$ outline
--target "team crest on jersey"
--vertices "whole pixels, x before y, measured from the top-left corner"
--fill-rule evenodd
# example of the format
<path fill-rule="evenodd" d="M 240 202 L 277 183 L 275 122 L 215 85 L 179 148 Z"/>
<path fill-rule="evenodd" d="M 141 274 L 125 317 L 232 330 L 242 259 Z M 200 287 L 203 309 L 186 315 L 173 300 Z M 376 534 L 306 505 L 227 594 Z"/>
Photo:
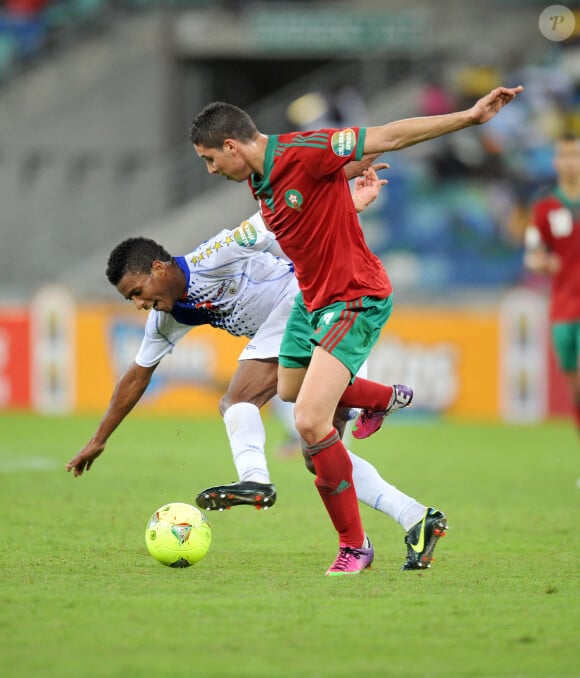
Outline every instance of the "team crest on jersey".
<path fill-rule="evenodd" d="M 256 229 L 250 221 L 244 221 L 233 231 L 234 238 L 237 244 L 243 247 L 251 247 L 257 242 L 257 233 Z"/>
<path fill-rule="evenodd" d="M 353 129 L 348 128 L 336 132 L 332 135 L 331 142 L 332 149 L 336 155 L 342 157 L 350 155 L 355 147 L 356 143 L 356 135 Z"/>
<path fill-rule="evenodd" d="M 565 208 L 549 211 L 548 218 L 552 235 L 556 238 L 565 237 L 571 235 L 573 228 L 573 218 L 571 212 Z"/>
<path fill-rule="evenodd" d="M 289 189 L 285 194 L 285 201 L 288 207 L 297 211 L 301 211 L 303 202 L 303 197 L 300 192 L 294 189 Z"/>

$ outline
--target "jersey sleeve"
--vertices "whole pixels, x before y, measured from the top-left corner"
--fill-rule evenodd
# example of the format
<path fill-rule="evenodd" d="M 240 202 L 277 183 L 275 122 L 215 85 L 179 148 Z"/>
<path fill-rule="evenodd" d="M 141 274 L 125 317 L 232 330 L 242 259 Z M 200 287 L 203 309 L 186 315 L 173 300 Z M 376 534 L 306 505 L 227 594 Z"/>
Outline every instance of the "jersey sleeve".
<path fill-rule="evenodd" d="M 135 362 L 142 367 L 151 367 L 159 363 L 163 357 L 171 352 L 176 344 L 191 328 L 191 326 L 182 324 L 175 320 L 170 314 L 154 310 L 150 311 L 146 324 L 144 335 L 140 348 L 135 358 Z"/>
<path fill-rule="evenodd" d="M 320 130 L 316 133 L 311 133 L 310 144 L 305 143 L 303 147 L 303 157 L 308 172 L 314 177 L 321 177 L 333 174 L 350 162 L 361 160 L 364 153 L 364 143 L 366 135 L 366 128 L 352 128 Z"/>

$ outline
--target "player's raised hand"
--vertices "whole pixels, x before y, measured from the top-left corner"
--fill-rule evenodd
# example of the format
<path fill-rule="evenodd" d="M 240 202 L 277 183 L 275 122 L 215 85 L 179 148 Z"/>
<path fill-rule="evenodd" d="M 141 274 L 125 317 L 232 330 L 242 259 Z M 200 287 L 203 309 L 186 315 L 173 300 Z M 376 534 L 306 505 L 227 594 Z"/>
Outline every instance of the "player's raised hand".
<path fill-rule="evenodd" d="M 67 472 L 74 471 L 74 476 L 77 477 L 82 475 L 84 471 L 88 472 L 91 468 L 93 463 L 100 455 L 106 447 L 91 441 L 74 457 L 66 464 L 66 468 Z"/>
<path fill-rule="evenodd" d="M 474 124 L 483 124 L 495 116 L 504 106 L 512 101 L 519 93 L 523 91 L 524 87 L 520 85 L 513 88 L 499 87 L 494 89 L 476 102 L 470 111 Z"/>
<path fill-rule="evenodd" d="M 562 264 L 560 257 L 556 254 L 542 249 L 536 249 L 525 253 L 524 260 L 527 267 L 531 270 L 537 273 L 555 275 L 561 270 Z"/>
<path fill-rule="evenodd" d="M 361 160 L 357 161 L 351 161 L 345 165 L 344 170 L 346 175 L 349 180 L 363 175 L 364 171 L 369 169 L 370 167 L 374 167 L 376 171 L 390 167 L 387 163 L 379 163 L 373 164 L 376 159 L 382 154 L 380 153 L 374 153 L 372 154 L 365 154 Z"/>
<path fill-rule="evenodd" d="M 362 175 L 356 178 L 354 184 L 353 201 L 357 212 L 361 212 L 377 198 L 382 187 L 389 182 L 385 179 L 379 179 L 377 173 L 377 169 L 382 169 L 389 166 L 383 162 L 379 164 L 374 165 L 363 171 Z"/>

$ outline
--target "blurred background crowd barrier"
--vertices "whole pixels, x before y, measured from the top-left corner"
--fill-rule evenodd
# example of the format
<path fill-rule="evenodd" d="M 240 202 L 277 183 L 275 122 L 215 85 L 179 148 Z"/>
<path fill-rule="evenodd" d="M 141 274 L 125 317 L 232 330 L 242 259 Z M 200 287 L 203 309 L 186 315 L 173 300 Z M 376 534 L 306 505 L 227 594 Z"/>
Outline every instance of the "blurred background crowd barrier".
<path fill-rule="evenodd" d="M 369 376 L 384 383 L 410 383 L 415 388 L 413 415 L 420 418 L 447 415 L 471 420 L 504 421 L 530 423 L 569 412 L 567 390 L 549 349 L 546 303 L 541 294 L 518 287 L 503 297 L 498 306 L 400 307 L 393 316 L 370 357 Z M 138 314 L 134 308 L 109 302 L 76 306 L 67 288 L 45 287 L 27 307 L 0 309 L 0 408 L 32 409 L 45 414 L 96 413 L 105 410 L 117 380 L 135 357 L 142 338 L 145 314 Z M 151 385 L 139 407 L 144 413 L 165 415 L 218 416 L 218 402 L 235 370 L 238 356 L 246 341 L 206 326 L 193 329 L 155 371 Z"/>
<path fill-rule="evenodd" d="M 153 237 L 179 255 L 223 227 L 233 227 L 256 209 L 245 185 L 230 185 L 210 177 L 188 143 L 190 120 L 210 99 L 226 100 L 246 108 L 264 133 L 329 126 L 374 125 L 405 117 L 443 113 L 464 108 L 498 84 L 525 85 L 525 93 L 488 124 L 389 155 L 388 187 L 361 219 L 370 245 L 384 262 L 396 289 L 396 308 L 371 367 L 379 379 L 421 382 L 418 411 L 532 420 L 560 412 L 558 380 L 546 337 L 545 282 L 523 273 L 522 236 L 531 197 L 553 180 L 552 143 L 565 132 L 580 133 L 580 13 L 571 36 L 564 40 L 546 38 L 538 22 L 548 3 L 534 0 L 489 0 L 484 3 L 369 0 L 360 3 L 190 0 L 5 0 L 0 9 L 0 407 L 33 407 L 43 411 L 101 410 L 120 371 L 132 359 L 143 319 L 132 309 L 119 310 L 104 272 L 109 251 L 122 239 L 137 234 Z M 166 382 L 153 391 L 144 407 L 217 412 L 214 401 L 234 366 L 241 343 L 210 330 L 195 331 L 184 345 L 183 357 L 168 358 Z M 189 376 L 187 386 L 174 377 L 180 372 Z M 195 371 L 213 363 L 212 375 Z"/>

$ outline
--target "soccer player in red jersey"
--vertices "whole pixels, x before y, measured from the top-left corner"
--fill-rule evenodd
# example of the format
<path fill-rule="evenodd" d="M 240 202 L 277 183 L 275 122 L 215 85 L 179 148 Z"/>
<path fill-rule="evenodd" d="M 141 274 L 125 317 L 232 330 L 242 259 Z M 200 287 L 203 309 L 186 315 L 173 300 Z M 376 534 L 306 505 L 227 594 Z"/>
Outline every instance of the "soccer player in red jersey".
<path fill-rule="evenodd" d="M 309 452 L 316 472 L 315 483 L 339 537 L 339 553 L 327 575 L 355 574 L 372 565 L 374 550 L 363 528 L 353 486 L 351 465 L 345 448 L 332 422 L 337 406 L 364 408 L 353 435 L 365 438 L 379 428 L 385 415 L 411 403 L 412 389 L 385 386 L 355 376 L 377 340 L 392 310 L 392 287 L 380 260 L 368 248 L 353 205 L 347 203 L 349 188 L 342 169 L 346 163 L 366 155 L 398 150 L 472 125 L 486 123 L 524 88 L 513 88 L 498 87 L 477 101 L 471 109 L 443 115 L 413 118 L 367 128 L 330 129 L 268 136 L 258 131 L 250 117 L 238 107 L 218 101 L 210 104 L 193 119 L 190 139 L 199 157 L 206 163 L 208 171 L 238 182 L 247 181 L 269 229 L 273 231 L 282 249 L 293 262 L 300 289 L 286 329 L 279 358 L 278 392 L 283 400 L 295 401 L 295 425 Z M 431 508 L 407 534 L 408 570 L 428 566 L 435 543 L 447 526 L 444 514 Z"/>
<path fill-rule="evenodd" d="M 552 342 L 559 365 L 569 383 L 572 395 L 576 428 L 580 434 L 580 142 L 571 134 L 556 142 L 554 162 L 557 178 L 557 185 L 553 190 L 533 203 L 531 221 L 525 233 L 525 264 L 531 271 L 552 275 L 552 289 L 550 303 L 550 315 Z"/>

